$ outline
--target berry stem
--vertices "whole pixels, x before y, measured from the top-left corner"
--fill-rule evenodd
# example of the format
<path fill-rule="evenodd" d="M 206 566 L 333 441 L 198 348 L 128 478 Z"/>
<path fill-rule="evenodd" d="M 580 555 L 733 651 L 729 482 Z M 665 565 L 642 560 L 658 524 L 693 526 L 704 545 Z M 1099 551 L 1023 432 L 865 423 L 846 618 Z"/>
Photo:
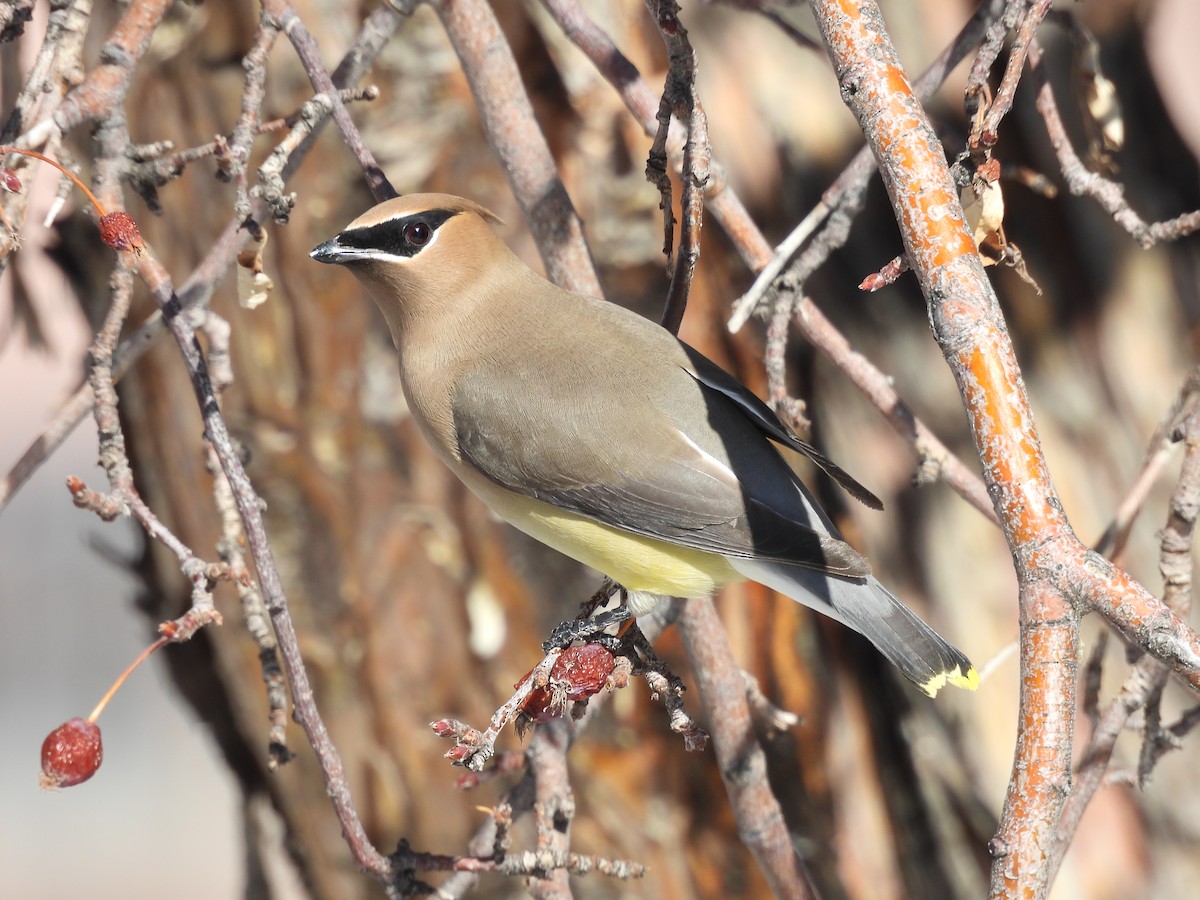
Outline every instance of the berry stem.
<path fill-rule="evenodd" d="M 96 209 L 101 217 L 106 216 L 107 212 L 103 205 L 88 187 L 78 177 L 52 158 L 33 150 L 24 149 L 9 145 L 0 145 L 0 154 L 14 153 L 43 161 L 53 166 L 65 175 L 81 189 Z"/>
<path fill-rule="evenodd" d="M 134 670 L 139 666 L 152 654 L 161 647 L 170 642 L 167 637 L 160 637 L 140 653 L 138 657 L 125 669 L 108 690 L 87 718 L 88 723 L 95 723 L 107 704 Z"/>

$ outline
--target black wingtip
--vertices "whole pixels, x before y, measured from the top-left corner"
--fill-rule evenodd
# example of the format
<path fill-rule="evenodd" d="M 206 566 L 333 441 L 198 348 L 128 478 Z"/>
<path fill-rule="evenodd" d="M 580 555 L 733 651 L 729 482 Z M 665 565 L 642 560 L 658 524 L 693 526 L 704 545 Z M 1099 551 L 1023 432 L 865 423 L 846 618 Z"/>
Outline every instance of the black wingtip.
<path fill-rule="evenodd" d="M 780 419 L 776 413 L 742 383 L 686 343 L 679 342 L 696 368 L 684 370 L 703 386 L 718 392 L 730 400 L 749 421 L 770 439 L 803 453 L 853 497 L 871 509 L 882 510 L 883 505 L 879 498 L 808 443 L 802 440 Z"/>
<path fill-rule="evenodd" d="M 812 461 L 816 465 L 848 493 L 857 500 L 873 510 L 882 511 L 884 506 L 881 500 L 873 493 L 842 469 L 806 442 L 798 442 L 803 444 L 805 453 Z"/>

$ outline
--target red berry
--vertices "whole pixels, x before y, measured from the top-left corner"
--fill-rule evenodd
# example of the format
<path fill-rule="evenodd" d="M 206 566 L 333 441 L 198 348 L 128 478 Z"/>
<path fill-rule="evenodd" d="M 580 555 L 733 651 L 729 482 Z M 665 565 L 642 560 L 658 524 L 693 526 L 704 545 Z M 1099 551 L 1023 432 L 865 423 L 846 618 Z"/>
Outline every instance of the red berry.
<path fill-rule="evenodd" d="M 614 668 L 614 656 L 608 649 L 598 644 L 585 644 L 580 646 L 568 648 L 555 663 L 550 676 L 552 681 L 562 681 L 567 694 L 567 699 L 574 701 L 589 697 L 603 689 Z"/>
<path fill-rule="evenodd" d="M 91 778 L 101 765 L 103 754 L 100 728 L 96 724 L 77 717 L 69 720 L 50 733 L 43 742 L 41 753 L 42 772 L 39 785 L 44 789 L 54 789 L 74 786 Z"/>
<path fill-rule="evenodd" d="M 144 247 L 136 222 L 130 215 L 121 210 L 105 214 L 99 221 L 100 236 L 104 243 L 118 251 L 131 251 L 139 256 Z"/>
<path fill-rule="evenodd" d="M 614 669 L 614 658 L 611 652 L 598 643 L 567 647 L 552 666 L 547 686 L 533 689 L 519 711 L 535 724 L 543 723 L 563 713 L 568 702 L 584 700 L 603 689 Z"/>

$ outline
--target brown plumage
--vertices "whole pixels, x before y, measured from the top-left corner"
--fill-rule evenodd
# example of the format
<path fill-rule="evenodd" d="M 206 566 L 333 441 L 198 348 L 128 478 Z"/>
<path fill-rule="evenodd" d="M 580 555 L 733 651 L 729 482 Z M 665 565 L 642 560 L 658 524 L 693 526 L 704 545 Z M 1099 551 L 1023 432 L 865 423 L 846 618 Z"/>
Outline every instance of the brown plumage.
<path fill-rule="evenodd" d="M 661 327 L 621 307 L 559 289 L 540 277 L 511 253 L 491 228 L 497 217 L 475 203 L 448 195 L 422 194 L 391 200 L 368 211 L 311 253 L 319 261 L 346 265 L 370 291 L 389 324 L 399 354 L 402 385 L 414 420 L 445 463 L 498 515 L 536 538 L 608 575 L 634 593 L 630 603 L 641 613 L 659 596 L 705 596 L 730 581 L 755 579 L 865 634 L 906 676 L 931 695 L 946 682 L 974 688 L 978 678 L 965 657 L 933 632 L 873 578 L 868 562 L 845 542 L 770 442 L 803 451 L 856 497 L 878 508 L 875 496 L 794 435 L 742 384 Z"/>

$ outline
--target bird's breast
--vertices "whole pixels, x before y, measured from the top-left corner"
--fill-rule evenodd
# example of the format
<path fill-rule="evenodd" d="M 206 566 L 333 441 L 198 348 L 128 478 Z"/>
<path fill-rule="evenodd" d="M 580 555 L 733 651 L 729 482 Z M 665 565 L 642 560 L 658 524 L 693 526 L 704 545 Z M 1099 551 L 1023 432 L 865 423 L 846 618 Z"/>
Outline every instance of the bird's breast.
<path fill-rule="evenodd" d="M 570 557 L 603 573 L 629 590 L 680 597 L 706 597 L 728 582 L 744 580 L 721 555 L 700 551 L 615 528 L 503 488 L 474 473 L 460 473 L 464 483 L 500 517 L 528 535 Z"/>

